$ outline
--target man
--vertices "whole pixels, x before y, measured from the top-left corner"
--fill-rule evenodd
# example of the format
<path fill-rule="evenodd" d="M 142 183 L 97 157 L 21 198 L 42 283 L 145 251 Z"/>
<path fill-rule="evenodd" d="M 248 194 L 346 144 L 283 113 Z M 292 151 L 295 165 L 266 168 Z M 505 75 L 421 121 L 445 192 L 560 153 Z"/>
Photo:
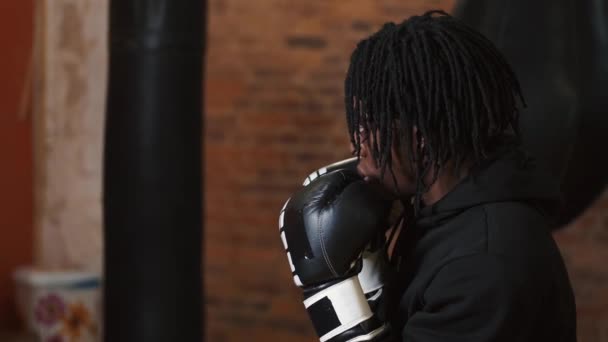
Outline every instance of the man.
<path fill-rule="evenodd" d="M 550 180 L 535 173 L 533 160 L 520 150 L 518 126 L 519 103 L 523 101 L 518 82 L 511 68 L 490 41 L 443 12 L 434 11 L 410 18 L 398 25 L 390 23 L 368 38 L 361 41 L 353 53 L 345 83 L 345 101 L 352 151 L 357 157 L 356 173 L 346 164 L 321 169 L 309 177 L 304 188 L 291 197 L 281 212 L 279 225 L 295 283 L 304 290 L 304 303 L 317 333 L 322 341 L 576 341 L 576 318 L 573 294 L 562 259 L 548 228 L 557 202 L 556 188 Z M 391 231 L 385 247 L 378 248 L 378 236 L 385 237 L 391 199 L 401 201 L 406 208 L 400 222 Z M 390 267 L 384 268 L 378 251 L 390 258 Z"/>

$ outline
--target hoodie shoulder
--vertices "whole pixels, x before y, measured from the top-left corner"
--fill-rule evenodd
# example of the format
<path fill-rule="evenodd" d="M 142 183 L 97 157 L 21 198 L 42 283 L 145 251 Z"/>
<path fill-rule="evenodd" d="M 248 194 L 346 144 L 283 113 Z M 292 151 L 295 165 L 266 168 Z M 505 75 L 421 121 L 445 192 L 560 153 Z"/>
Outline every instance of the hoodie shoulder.
<path fill-rule="evenodd" d="M 554 242 L 551 235 L 547 217 L 543 212 L 533 205 L 525 202 L 507 201 L 501 202 L 486 203 L 482 206 L 486 223 L 485 225 L 487 244 L 486 253 L 504 255 L 522 255 L 532 254 L 548 248 L 553 248 Z"/>
<path fill-rule="evenodd" d="M 540 250 L 552 248 L 554 243 L 548 227 L 548 220 L 537 208 L 525 202 L 511 201 L 503 201 L 499 202 L 490 202 L 469 208 L 458 215 L 450 217 L 449 221 L 431 228 L 427 227 L 424 236 L 419 242 L 418 248 L 442 255 L 445 261 L 474 253 L 499 255 L 530 254 Z"/>

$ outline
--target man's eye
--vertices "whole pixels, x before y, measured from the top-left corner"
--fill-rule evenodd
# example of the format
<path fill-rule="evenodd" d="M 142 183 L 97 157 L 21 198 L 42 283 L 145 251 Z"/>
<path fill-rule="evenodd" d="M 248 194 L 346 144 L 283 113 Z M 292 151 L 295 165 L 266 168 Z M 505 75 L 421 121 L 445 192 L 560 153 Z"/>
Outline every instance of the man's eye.
<path fill-rule="evenodd" d="M 360 143 L 362 143 L 368 140 L 368 135 L 366 130 L 363 126 L 359 126 L 359 131 Z"/>
<path fill-rule="evenodd" d="M 366 130 L 361 124 L 358 129 L 358 131 L 360 136 L 364 136 L 368 135 L 366 134 Z"/>

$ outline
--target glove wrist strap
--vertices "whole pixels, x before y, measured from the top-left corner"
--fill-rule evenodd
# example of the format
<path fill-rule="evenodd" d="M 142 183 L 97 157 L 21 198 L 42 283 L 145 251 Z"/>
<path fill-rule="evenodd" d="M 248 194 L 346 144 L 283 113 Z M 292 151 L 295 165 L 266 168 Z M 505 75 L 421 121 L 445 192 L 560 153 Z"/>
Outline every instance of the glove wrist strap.
<path fill-rule="evenodd" d="M 371 318 L 373 314 L 362 290 L 357 276 L 353 276 L 320 291 L 304 300 L 304 304 L 308 312 L 314 327 L 319 337 L 321 342 L 328 341 L 338 335 Z"/>
<path fill-rule="evenodd" d="M 383 265 L 381 260 L 383 251 L 379 249 L 373 252 L 364 250 L 362 260 L 363 265 L 361 271 L 358 275 L 362 290 L 366 294 L 371 293 L 383 287 L 384 283 L 383 277 Z"/>

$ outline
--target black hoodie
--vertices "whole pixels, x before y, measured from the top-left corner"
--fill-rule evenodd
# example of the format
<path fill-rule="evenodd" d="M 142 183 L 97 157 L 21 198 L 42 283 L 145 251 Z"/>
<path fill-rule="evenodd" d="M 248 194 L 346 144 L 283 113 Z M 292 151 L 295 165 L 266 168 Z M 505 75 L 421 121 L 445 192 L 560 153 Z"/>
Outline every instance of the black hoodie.
<path fill-rule="evenodd" d="M 576 341 L 576 315 L 573 293 L 562 258 L 550 232 L 550 212 L 557 199 L 555 188 L 548 179 L 536 175 L 532 163 L 520 152 L 511 151 L 488 163 L 473 175 L 466 178 L 434 205 L 422 209 L 415 223 L 408 225 L 398 239 L 392 261 L 395 271 L 387 289 L 388 319 L 393 331 L 392 340 L 412 342 L 423 341 L 535 341 Z"/>

